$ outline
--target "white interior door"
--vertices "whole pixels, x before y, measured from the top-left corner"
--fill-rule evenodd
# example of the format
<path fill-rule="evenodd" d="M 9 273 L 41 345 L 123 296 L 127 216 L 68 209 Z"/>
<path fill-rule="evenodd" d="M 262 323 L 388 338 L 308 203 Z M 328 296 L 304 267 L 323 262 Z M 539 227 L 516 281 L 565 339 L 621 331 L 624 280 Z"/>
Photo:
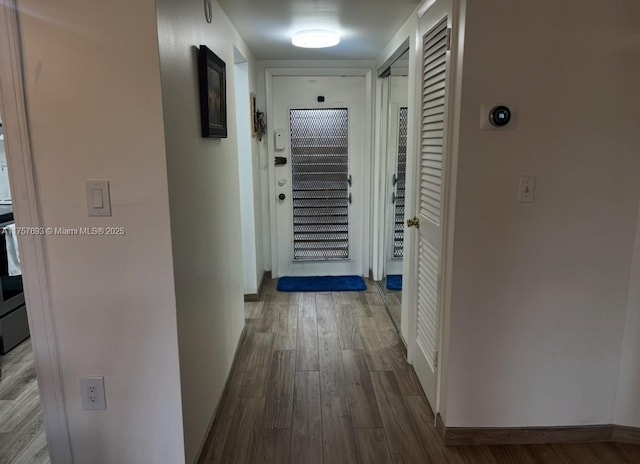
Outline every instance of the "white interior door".
<path fill-rule="evenodd" d="M 273 95 L 274 121 L 272 125 L 275 157 L 284 158 L 284 164 L 276 164 L 274 171 L 276 228 L 275 243 L 278 276 L 347 275 L 362 275 L 364 198 L 363 191 L 364 129 L 364 107 L 365 85 L 364 77 L 309 76 L 273 76 Z"/>
<path fill-rule="evenodd" d="M 446 171 L 450 51 L 450 30 L 448 26 L 448 14 L 428 12 L 421 22 L 421 73 L 419 89 L 422 95 L 419 130 L 420 135 L 416 189 L 416 214 L 418 221 L 413 222 L 418 228 L 417 240 L 413 242 L 417 256 L 414 275 L 411 284 L 415 290 L 415 342 L 412 360 L 417 374 L 431 405 L 436 411 L 438 357 L 442 295 L 442 286 L 441 282 L 444 203 Z"/>

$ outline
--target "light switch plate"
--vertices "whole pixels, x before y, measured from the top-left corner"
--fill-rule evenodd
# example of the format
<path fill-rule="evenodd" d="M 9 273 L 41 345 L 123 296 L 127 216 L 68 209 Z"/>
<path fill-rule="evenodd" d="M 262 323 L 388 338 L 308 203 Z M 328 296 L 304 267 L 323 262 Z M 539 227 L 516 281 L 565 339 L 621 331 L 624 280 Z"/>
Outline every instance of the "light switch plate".
<path fill-rule="evenodd" d="M 527 176 L 522 176 L 519 178 L 518 195 L 518 201 L 521 203 L 535 203 L 536 181 L 536 177 L 529 175 Z"/>
<path fill-rule="evenodd" d="M 105 180 L 90 180 L 86 182 L 86 196 L 88 215 L 91 216 L 111 216 L 110 192 L 109 187 L 109 181 Z"/>

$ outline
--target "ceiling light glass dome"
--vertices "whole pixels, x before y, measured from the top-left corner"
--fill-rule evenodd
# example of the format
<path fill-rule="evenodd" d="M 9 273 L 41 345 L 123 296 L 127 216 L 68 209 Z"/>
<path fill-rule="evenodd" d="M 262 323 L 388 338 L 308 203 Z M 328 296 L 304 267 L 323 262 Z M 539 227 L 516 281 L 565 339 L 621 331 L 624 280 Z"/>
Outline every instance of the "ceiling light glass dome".
<path fill-rule="evenodd" d="M 292 45 L 303 48 L 324 48 L 336 46 L 340 43 L 340 39 L 337 33 L 325 30 L 318 29 L 306 30 L 295 33 L 292 38 Z"/>

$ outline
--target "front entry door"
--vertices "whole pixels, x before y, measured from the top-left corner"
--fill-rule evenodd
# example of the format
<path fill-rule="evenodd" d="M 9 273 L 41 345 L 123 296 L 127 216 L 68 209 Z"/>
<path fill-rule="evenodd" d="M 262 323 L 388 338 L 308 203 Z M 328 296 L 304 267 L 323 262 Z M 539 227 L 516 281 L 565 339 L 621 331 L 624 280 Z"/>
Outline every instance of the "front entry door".
<path fill-rule="evenodd" d="M 275 120 L 273 126 L 275 157 L 274 180 L 276 199 L 276 222 L 277 276 L 344 275 L 362 275 L 362 258 L 364 245 L 362 235 L 364 205 L 362 168 L 364 155 L 364 100 L 365 86 L 363 77 L 340 77 L 274 76 L 273 81 L 273 96 Z"/>

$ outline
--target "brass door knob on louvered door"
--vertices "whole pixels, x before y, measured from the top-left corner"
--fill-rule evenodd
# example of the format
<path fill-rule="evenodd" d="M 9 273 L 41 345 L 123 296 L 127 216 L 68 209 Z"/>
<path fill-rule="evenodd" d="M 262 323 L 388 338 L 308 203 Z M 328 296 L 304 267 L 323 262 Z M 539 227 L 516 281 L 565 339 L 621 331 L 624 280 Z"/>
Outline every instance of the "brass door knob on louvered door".
<path fill-rule="evenodd" d="M 419 228 L 420 220 L 416 217 L 412 218 L 414 219 L 408 219 L 407 222 L 407 227 L 414 227 Z"/>

